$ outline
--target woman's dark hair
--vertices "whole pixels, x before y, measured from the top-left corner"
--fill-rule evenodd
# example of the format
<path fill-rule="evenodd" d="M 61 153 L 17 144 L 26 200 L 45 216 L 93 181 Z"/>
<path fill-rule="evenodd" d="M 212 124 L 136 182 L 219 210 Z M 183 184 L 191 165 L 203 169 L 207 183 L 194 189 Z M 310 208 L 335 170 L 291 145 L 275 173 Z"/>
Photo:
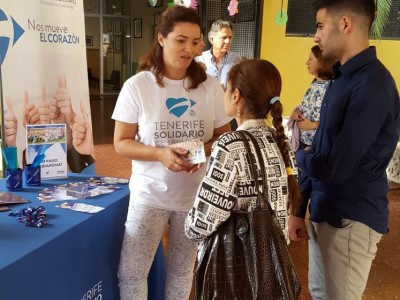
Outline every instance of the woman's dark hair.
<path fill-rule="evenodd" d="M 322 52 L 318 45 L 316 45 L 311 48 L 311 51 L 315 57 L 316 57 L 319 64 L 317 76 L 322 79 L 325 80 L 331 79 L 333 75 L 332 65 L 338 60 L 331 58 L 326 58 L 322 56 Z"/>
<path fill-rule="evenodd" d="M 282 123 L 282 116 L 283 108 L 280 101 L 275 102 L 272 106 L 270 103 L 271 99 L 277 96 L 280 96 L 282 84 L 281 76 L 277 68 L 269 61 L 258 59 L 253 59 L 249 60 L 245 60 L 233 66 L 228 75 L 227 81 L 231 94 L 237 88 L 244 100 L 245 114 L 249 117 L 256 119 L 266 119 L 269 113 L 272 117 L 272 123 L 276 131 L 276 141 L 287 168 L 292 167 L 289 152 L 290 151 Z M 296 178 L 292 175 L 288 175 L 289 194 L 288 199 L 288 207 L 290 207 L 292 213 L 295 213 L 302 199 L 301 191 Z"/>
<path fill-rule="evenodd" d="M 152 71 L 156 78 L 158 86 L 164 87 L 163 78 L 165 73 L 165 69 L 163 57 L 163 49 L 158 42 L 158 34 L 161 34 L 165 38 L 173 31 L 176 24 L 179 23 L 190 23 L 198 25 L 201 30 L 201 22 L 200 18 L 195 10 L 181 5 L 176 5 L 168 8 L 160 15 L 155 37 L 152 46 L 146 54 L 141 57 L 137 71 L 137 72 L 144 71 Z M 194 89 L 198 87 L 200 83 L 206 80 L 207 76 L 203 68 L 193 60 L 187 70 L 187 75 L 190 80 L 189 89 Z"/>

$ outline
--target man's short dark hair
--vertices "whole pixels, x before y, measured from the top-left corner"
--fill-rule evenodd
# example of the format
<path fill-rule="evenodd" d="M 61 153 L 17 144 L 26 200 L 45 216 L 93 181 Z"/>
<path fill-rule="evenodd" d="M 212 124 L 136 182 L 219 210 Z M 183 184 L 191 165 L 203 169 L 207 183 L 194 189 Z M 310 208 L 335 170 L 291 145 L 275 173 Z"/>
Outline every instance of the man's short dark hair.
<path fill-rule="evenodd" d="M 313 4 L 316 13 L 318 11 L 321 9 L 326 9 L 328 13 L 336 14 L 339 13 L 348 12 L 353 13 L 364 16 L 368 21 L 369 27 L 368 29 L 369 31 L 375 18 L 376 6 L 375 0 L 316 0 Z"/>

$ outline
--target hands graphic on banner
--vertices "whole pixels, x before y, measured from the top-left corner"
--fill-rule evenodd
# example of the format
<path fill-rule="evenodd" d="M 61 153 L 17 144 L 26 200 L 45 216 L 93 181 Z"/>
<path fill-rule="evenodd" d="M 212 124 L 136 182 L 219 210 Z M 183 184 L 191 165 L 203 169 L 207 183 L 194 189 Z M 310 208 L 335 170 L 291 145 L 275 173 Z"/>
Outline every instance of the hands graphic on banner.
<path fill-rule="evenodd" d="M 29 96 L 27 91 L 25 89 L 24 94 L 23 107 L 23 124 L 25 128 L 27 124 L 39 124 L 40 122 L 40 116 L 38 107 L 33 103 L 29 103 Z"/>
<path fill-rule="evenodd" d="M 70 95 L 67 86 L 67 81 L 65 75 L 64 75 L 58 79 L 58 88 L 55 95 L 51 103 L 51 111 L 52 113 L 50 117 L 53 122 L 67 123 L 72 132 L 72 144 L 78 153 L 85 155 L 89 155 L 93 156 L 93 141 L 90 124 L 83 100 L 80 101 L 80 109 L 83 116 L 79 116 L 74 112 Z"/>
<path fill-rule="evenodd" d="M 75 113 L 73 109 L 70 95 L 67 86 L 66 76 L 64 75 L 58 79 L 58 88 L 54 97 L 51 102 L 53 109 L 53 116 L 51 116 L 52 121 L 55 123 L 62 119 L 62 123 L 66 123 L 72 128 L 74 121 L 75 117 Z"/>
<path fill-rule="evenodd" d="M 42 91 L 41 100 L 38 106 L 39 113 L 40 119 L 40 124 L 49 124 L 51 123 L 50 112 L 50 106 L 46 98 L 46 91 L 45 87 L 42 87 Z"/>
<path fill-rule="evenodd" d="M 78 152 L 80 153 L 93 155 L 93 139 L 91 133 L 91 127 L 83 100 L 81 98 L 80 103 L 81 116 L 76 115 L 74 124 L 72 128 L 73 145 Z"/>
<path fill-rule="evenodd" d="M 7 109 L 4 116 L 5 136 L 5 142 L 7 146 L 16 146 L 16 138 L 18 125 L 18 121 L 15 115 L 13 108 L 11 99 L 8 96 L 6 99 Z"/>
<path fill-rule="evenodd" d="M 94 156 L 93 139 L 91 131 L 91 127 L 84 103 L 82 99 L 80 101 L 80 109 L 81 115 L 78 115 L 74 112 L 70 95 L 67 86 L 66 76 L 64 75 L 58 79 L 58 87 L 55 94 L 50 101 L 47 100 L 45 87 L 42 87 L 41 99 L 38 105 L 29 101 L 29 95 L 27 91 L 24 91 L 23 106 L 23 125 L 25 128 L 27 124 L 49 124 L 51 123 L 58 124 L 67 123 L 67 147 L 69 151 L 73 146 L 78 154 L 85 155 Z M 5 135 L 5 142 L 7 146 L 15 146 L 17 138 L 18 120 L 13 108 L 11 99 L 6 97 L 7 107 L 4 117 Z"/>
<path fill-rule="evenodd" d="M 41 101 L 39 102 L 38 109 L 40 117 L 40 124 L 63 124 L 63 123 L 67 124 L 67 133 L 66 131 L 67 139 L 67 149 L 70 149 L 72 146 L 72 134 L 71 129 L 68 123 L 67 123 L 65 115 L 61 114 L 60 110 L 57 105 L 56 95 L 50 101 L 47 101 L 46 91 L 45 87 L 42 87 Z"/>

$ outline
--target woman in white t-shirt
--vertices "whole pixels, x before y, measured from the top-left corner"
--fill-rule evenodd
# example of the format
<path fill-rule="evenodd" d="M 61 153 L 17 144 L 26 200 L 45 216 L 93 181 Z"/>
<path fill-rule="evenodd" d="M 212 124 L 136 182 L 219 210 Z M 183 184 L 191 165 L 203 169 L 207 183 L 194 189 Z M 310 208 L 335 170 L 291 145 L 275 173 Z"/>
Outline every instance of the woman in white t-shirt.
<path fill-rule="evenodd" d="M 192 207 L 197 188 L 205 172 L 205 167 L 200 164 L 192 164 L 183 159 L 189 151 L 168 146 L 176 143 L 201 138 L 204 142 L 206 155 L 210 155 L 212 143 L 223 133 L 230 130 L 229 121 L 232 119 L 225 114 L 223 103 L 223 91 L 217 80 L 207 74 L 193 59 L 200 47 L 201 29 L 200 19 L 195 10 L 178 5 L 169 8 L 160 16 L 157 34 L 152 49 L 141 59 L 137 74 L 126 81 L 120 93 L 112 117 L 115 121 L 114 144 L 117 153 L 132 159 L 132 174 L 130 182 L 130 201 L 126 224 L 119 269 L 120 289 L 121 299 L 147 299 L 147 277 L 159 243 L 167 224 L 169 224 L 169 235 L 167 281 L 165 288 L 165 299 L 188 299 L 190 294 L 197 249 L 196 244 L 186 238 L 184 230 L 184 222 L 188 210 Z"/>

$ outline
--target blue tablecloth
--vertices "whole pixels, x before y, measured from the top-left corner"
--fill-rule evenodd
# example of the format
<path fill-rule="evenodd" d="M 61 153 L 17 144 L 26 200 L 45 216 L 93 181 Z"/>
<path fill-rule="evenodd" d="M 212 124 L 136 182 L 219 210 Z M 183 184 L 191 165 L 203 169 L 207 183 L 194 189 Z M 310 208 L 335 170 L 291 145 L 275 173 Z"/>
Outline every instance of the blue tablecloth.
<path fill-rule="evenodd" d="M 68 179 L 42 181 L 42 185 L 37 187 L 26 187 L 21 191 L 15 193 L 27 199 L 30 203 L 9 206 L 12 211 L 26 207 L 44 205 L 46 209 L 48 224 L 41 228 L 33 228 L 25 226 L 9 216 L 6 212 L 0 213 L 0 299 L 5 300 L 23 299 L 38 300 L 60 300 L 119 299 L 117 272 L 129 198 L 129 190 L 126 184 L 120 189 L 108 194 L 76 201 L 107 208 L 95 214 L 88 214 L 54 207 L 62 202 L 41 203 L 37 198 L 38 192 L 44 188 L 72 181 L 83 181 L 90 177 L 80 174 L 70 174 Z M 163 249 L 161 243 L 149 278 L 149 299 L 163 299 L 163 288 L 165 280 L 165 265 Z M 5 191 L 5 181 L 0 179 L 0 191 Z"/>

